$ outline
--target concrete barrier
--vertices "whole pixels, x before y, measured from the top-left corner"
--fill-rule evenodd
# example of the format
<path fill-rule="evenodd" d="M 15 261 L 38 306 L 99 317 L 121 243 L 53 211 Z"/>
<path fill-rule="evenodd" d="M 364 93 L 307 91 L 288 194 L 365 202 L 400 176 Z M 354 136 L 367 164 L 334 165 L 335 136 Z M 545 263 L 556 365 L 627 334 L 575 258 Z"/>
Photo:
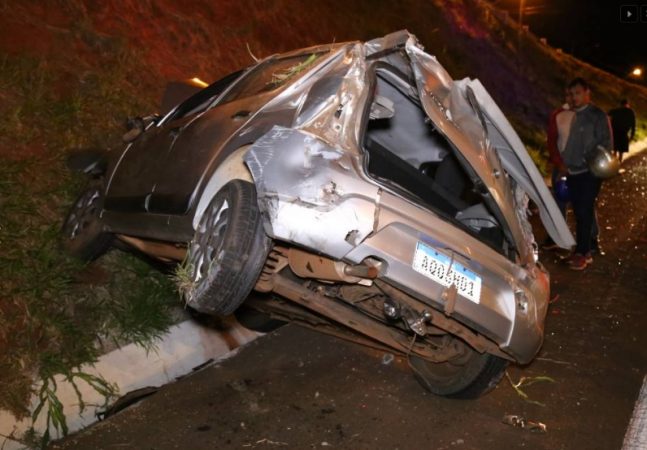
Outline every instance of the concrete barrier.
<path fill-rule="evenodd" d="M 228 323 L 228 330 L 222 331 L 202 326 L 191 320 L 187 320 L 171 327 L 161 339 L 155 342 L 155 348 L 150 351 L 134 344 L 130 344 L 105 354 L 99 358 L 96 364 L 83 366 L 80 370 L 90 374 L 99 375 L 118 387 L 119 395 L 148 386 L 161 386 L 193 371 L 193 369 L 208 362 L 226 359 L 236 353 L 238 348 L 256 339 L 260 334 L 246 329 L 234 321 Z M 70 433 L 81 429 L 97 421 L 97 413 L 101 411 L 104 400 L 91 386 L 80 380 L 76 381 L 86 406 L 83 412 L 80 411 L 78 398 L 71 383 L 67 382 L 61 375 L 55 379 L 57 386 L 56 393 L 62 404 Z M 0 411 L 0 448 L 7 450 L 19 449 L 25 447 L 10 437 L 20 437 L 32 424 L 30 419 L 18 420 L 8 411 Z M 45 430 L 47 413 L 43 410 L 33 429 L 42 434 Z M 34 411 L 38 404 L 38 398 L 33 396 L 30 411 Z M 57 431 L 50 428 L 51 439 L 58 438 Z"/>

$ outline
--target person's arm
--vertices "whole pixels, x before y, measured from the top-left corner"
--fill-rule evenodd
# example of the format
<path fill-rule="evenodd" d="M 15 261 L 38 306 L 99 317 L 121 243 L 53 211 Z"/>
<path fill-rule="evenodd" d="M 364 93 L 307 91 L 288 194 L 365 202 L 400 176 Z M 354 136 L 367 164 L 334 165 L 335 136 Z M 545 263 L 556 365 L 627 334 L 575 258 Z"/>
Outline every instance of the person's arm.
<path fill-rule="evenodd" d="M 595 148 L 599 145 L 609 150 L 613 149 L 613 141 L 610 121 L 608 116 L 602 112 L 597 116 L 597 118 L 594 129 L 594 134 Z M 595 149 L 591 149 L 592 152 Z"/>
<path fill-rule="evenodd" d="M 631 115 L 631 120 L 630 137 L 630 141 L 634 139 L 635 135 L 636 127 L 636 119 L 634 111 L 630 109 Z"/>
<path fill-rule="evenodd" d="M 547 148 L 549 155 L 549 159 L 550 163 L 557 167 L 563 164 L 562 159 L 557 146 L 557 138 L 558 132 L 556 118 L 556 112 L 554 112 L 550 115 L 547 127 Z"/>

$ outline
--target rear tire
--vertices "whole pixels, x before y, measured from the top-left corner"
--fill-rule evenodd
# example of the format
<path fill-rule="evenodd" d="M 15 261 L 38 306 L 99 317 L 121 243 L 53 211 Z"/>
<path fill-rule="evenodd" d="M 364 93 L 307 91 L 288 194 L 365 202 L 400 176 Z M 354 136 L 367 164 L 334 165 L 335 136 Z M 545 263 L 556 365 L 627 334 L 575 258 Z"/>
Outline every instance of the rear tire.
<path fill-rule="evenodd" d="M 287 322 L 277 319 L 272 318 L 269 314 L 266 313 L 247 306 L 243 303 L 235 312 L 235 316 L 238 322 L 244 327 L 250 330 L 262 333 L 269 333 L 287 324 Z"/>
<path fill-rule="evenodd" d="M 204 212 L 190 244 L 186 264 L 189 274 L 189 287 L 183 292 L 188 305 L 200 312 L 218 315 L 229 315 L 242 304 L 253 288 L 263 268 L 271 247 L 271 240 L 264 232 L 261 213 L 257 207 L 255 185 L 241 180 L 233 180 L 226 184 L 215 196 Z"/>
<path fill-rule="evenodd" d="M 434 363 L 415 356 L 410 356 L 410 364 L 414 374 L 423 387 L 437 395 L 453 398 L 473 399 L 483 395 L 490 391 L 499 383 L 505 372 L 508 363 L 505 359 L 486 353 L 481 354 L 456 338 L 452 338 L 458 340 L 457 344 L 464 346 L 464 352 L 459 358 L 441 363 Z"/>
<path fill-rule="evenodd" d="M 62 249 L 72 256 L 83 261 L 88 262 L 97 258 L 107 251 L 110 246 L 113 236 L 104 230 L 99 216 L 103 206 L 103 191 L 99 185 L 91 185 L 75 201 L 66 218 L 61 231 L 62 236 L 61 243 Z"/>

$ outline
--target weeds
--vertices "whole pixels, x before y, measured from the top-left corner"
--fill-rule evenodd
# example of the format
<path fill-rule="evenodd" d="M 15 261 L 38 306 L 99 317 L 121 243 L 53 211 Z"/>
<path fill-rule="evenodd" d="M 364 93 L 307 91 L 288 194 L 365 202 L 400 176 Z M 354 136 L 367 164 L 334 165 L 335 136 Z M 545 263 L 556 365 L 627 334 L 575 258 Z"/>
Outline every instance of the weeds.
<path fill-rule="evenodd" d="M 0 396 L 0 406 L 23 416 L 27 413 L 26 406 L 31 393 L 32 373 L 42 380 L 51 380 L 58 373 L 71 379 L 83 376 L 73 368 L 95 361 L 99 353 L 97 337 L 110 340 L 113 345 L 135 342 L 151 350 L 155 339 L 172 324 L 171 311 L 177 302 L 172 283 L 166 276 L 153 270 L 143 261 L 129 254 L 114 252 L 87 267 L 63 255 L 59 250 L 57 242 L 64 201 L 72 190 L 73 180 L 64 181 L 64 169 L 56 180 L 63 179 L 62 183 L 32 178 L 33 173 L 48 172 L 40 163 L 23 161 L 4 164 L 0 169 L 0 195 L 3 213 L 0 228 L 0 275 L 6 300 L 0 307 L 0 384 L 4 387 Z M 50 394 L 40 398 L 55 406 Z M 95 281 L 97 271 L 105 280 Z M 49 161 L 48 168 L 52 170 L 55 161 Z M 100 383 L 89 383 L 95 388 Z"/>
<path fill-rule="evenodd" d="M 194 268 L 190 262 L 190 251 L 187 251 L 186 257 L 182 263 L 177 265 L 171 278 L 175 285 L 181 297 L 186 299 L 189 298 L 190 293 L 194 291 L 196 284 L 194 277 Z"/>
<path fill-rule="evenodd" d="M 276 71 L 272 74 L 272 78 L 269 84 L 276 87 L 286 82 L 295 76 L 299 74 L 304 70 L 311 66 L 316 60 L 318 56 L 317 54 L 311 54 L 307 59 L 297 64 L 295 64 L 285 69 Z"/>
<path fill-rule="evenodd" d="M 108 400 L 117 393 L 115 387 L 101 377 L 82 372 L 80 366 L 94 362 L 102 351 L 100 344 L 121 345 L 132 341 L 152 351 L 156 339 L 172 324 L 172 309 L 178 302 L 170 279 L 132 255 L 115 252 L 87 266 L 69 258 L 60 251 L 58 243 L 59 230 L 66 210 L 84 181 L 66 171 L 64 161 L 69 153 L 79 148 L 119 146 L 119 123 L 128 116 L 152 110 L 152 104 L 126 80 L 136 80 L 138 76 L 126 47 L 117 42 L 109 52 L 103 52 L 97 69 L 70 73 L 69 68 L 55 67 L 52 61 L 0 55 L 0 115 L 9 119 L 0 121 L 0 288 L 3 295 L 0 311 L 0 408 L 10 410 L 18 417 L 27 417 L 30 395 L 37 394 L 38 405 L 31 416 L 34 421 L 43 413 L 51 429 L 63 434 L 68 432 L 63 407 L 56 395 L 55 377 L 59 375 L 72 384 L 82 409 L 85 405 L 76 384 L 81 379 Z M 43 445 L 50 437 L 48 428 L 39 445 Z M 70 79 L 61 80 L 61 73 Z"/>
<path fill-rule="evenodd" d="M 45 431 L 40 439 L 40 446 L 44 448 L 50 439 L 50 430 L 55 430 L 59 435 L 67 435 L 68 429 L 63 406 L 56 394 L 57 386 L 56 380 L 53 377 L 42 380 L 42 385 L 39 390 L 38 396 L 39 402 L 32 415 L 32 421 L 34 424 L 44 410 L 46 417 L 45 421 L 46 425 Z M 117 390 L 116 386 L 111 384 L 99 376 L 79 371 L 71 371 L 66 377 L 66 381 L 70 382 L 77 396 L 79 402 L 80 412 L 83 412 L 86 406 L 78 385 L 78 380 L 82 380 L 103 396 L 104 400 L 103 406 L 106 407 L 110 400 L 116 396 Z"/>

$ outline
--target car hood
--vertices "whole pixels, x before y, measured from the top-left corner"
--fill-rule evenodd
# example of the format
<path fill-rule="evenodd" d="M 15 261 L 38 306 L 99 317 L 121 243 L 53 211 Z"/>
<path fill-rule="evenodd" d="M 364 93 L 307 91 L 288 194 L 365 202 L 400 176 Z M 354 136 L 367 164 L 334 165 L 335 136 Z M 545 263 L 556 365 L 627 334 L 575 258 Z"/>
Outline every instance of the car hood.
<path fill-rule="evenodd" d="M 495 201 L 502 206 L 505 216 L 512 213 L 504 205 L 510 201 L 504 174 L 500 173 L 499 166 L 505 171 L 538 207 L 541 219 L 548 233 L 559 246 L 568 248 L 576 243 L 552 195 L 518 135 L 488 92 L 478 80 L 467 79 L 454 81 L 434 56 L 427 54 L 414 36 L 404 30 L 367 43 L 368 53 L 386 53 L 390 48 L 404 48 L 409 58 L 415 79 L 419 97 L 425 111 L 439 131 L 447 137 L 470 163 L 486 185 Z"/>

